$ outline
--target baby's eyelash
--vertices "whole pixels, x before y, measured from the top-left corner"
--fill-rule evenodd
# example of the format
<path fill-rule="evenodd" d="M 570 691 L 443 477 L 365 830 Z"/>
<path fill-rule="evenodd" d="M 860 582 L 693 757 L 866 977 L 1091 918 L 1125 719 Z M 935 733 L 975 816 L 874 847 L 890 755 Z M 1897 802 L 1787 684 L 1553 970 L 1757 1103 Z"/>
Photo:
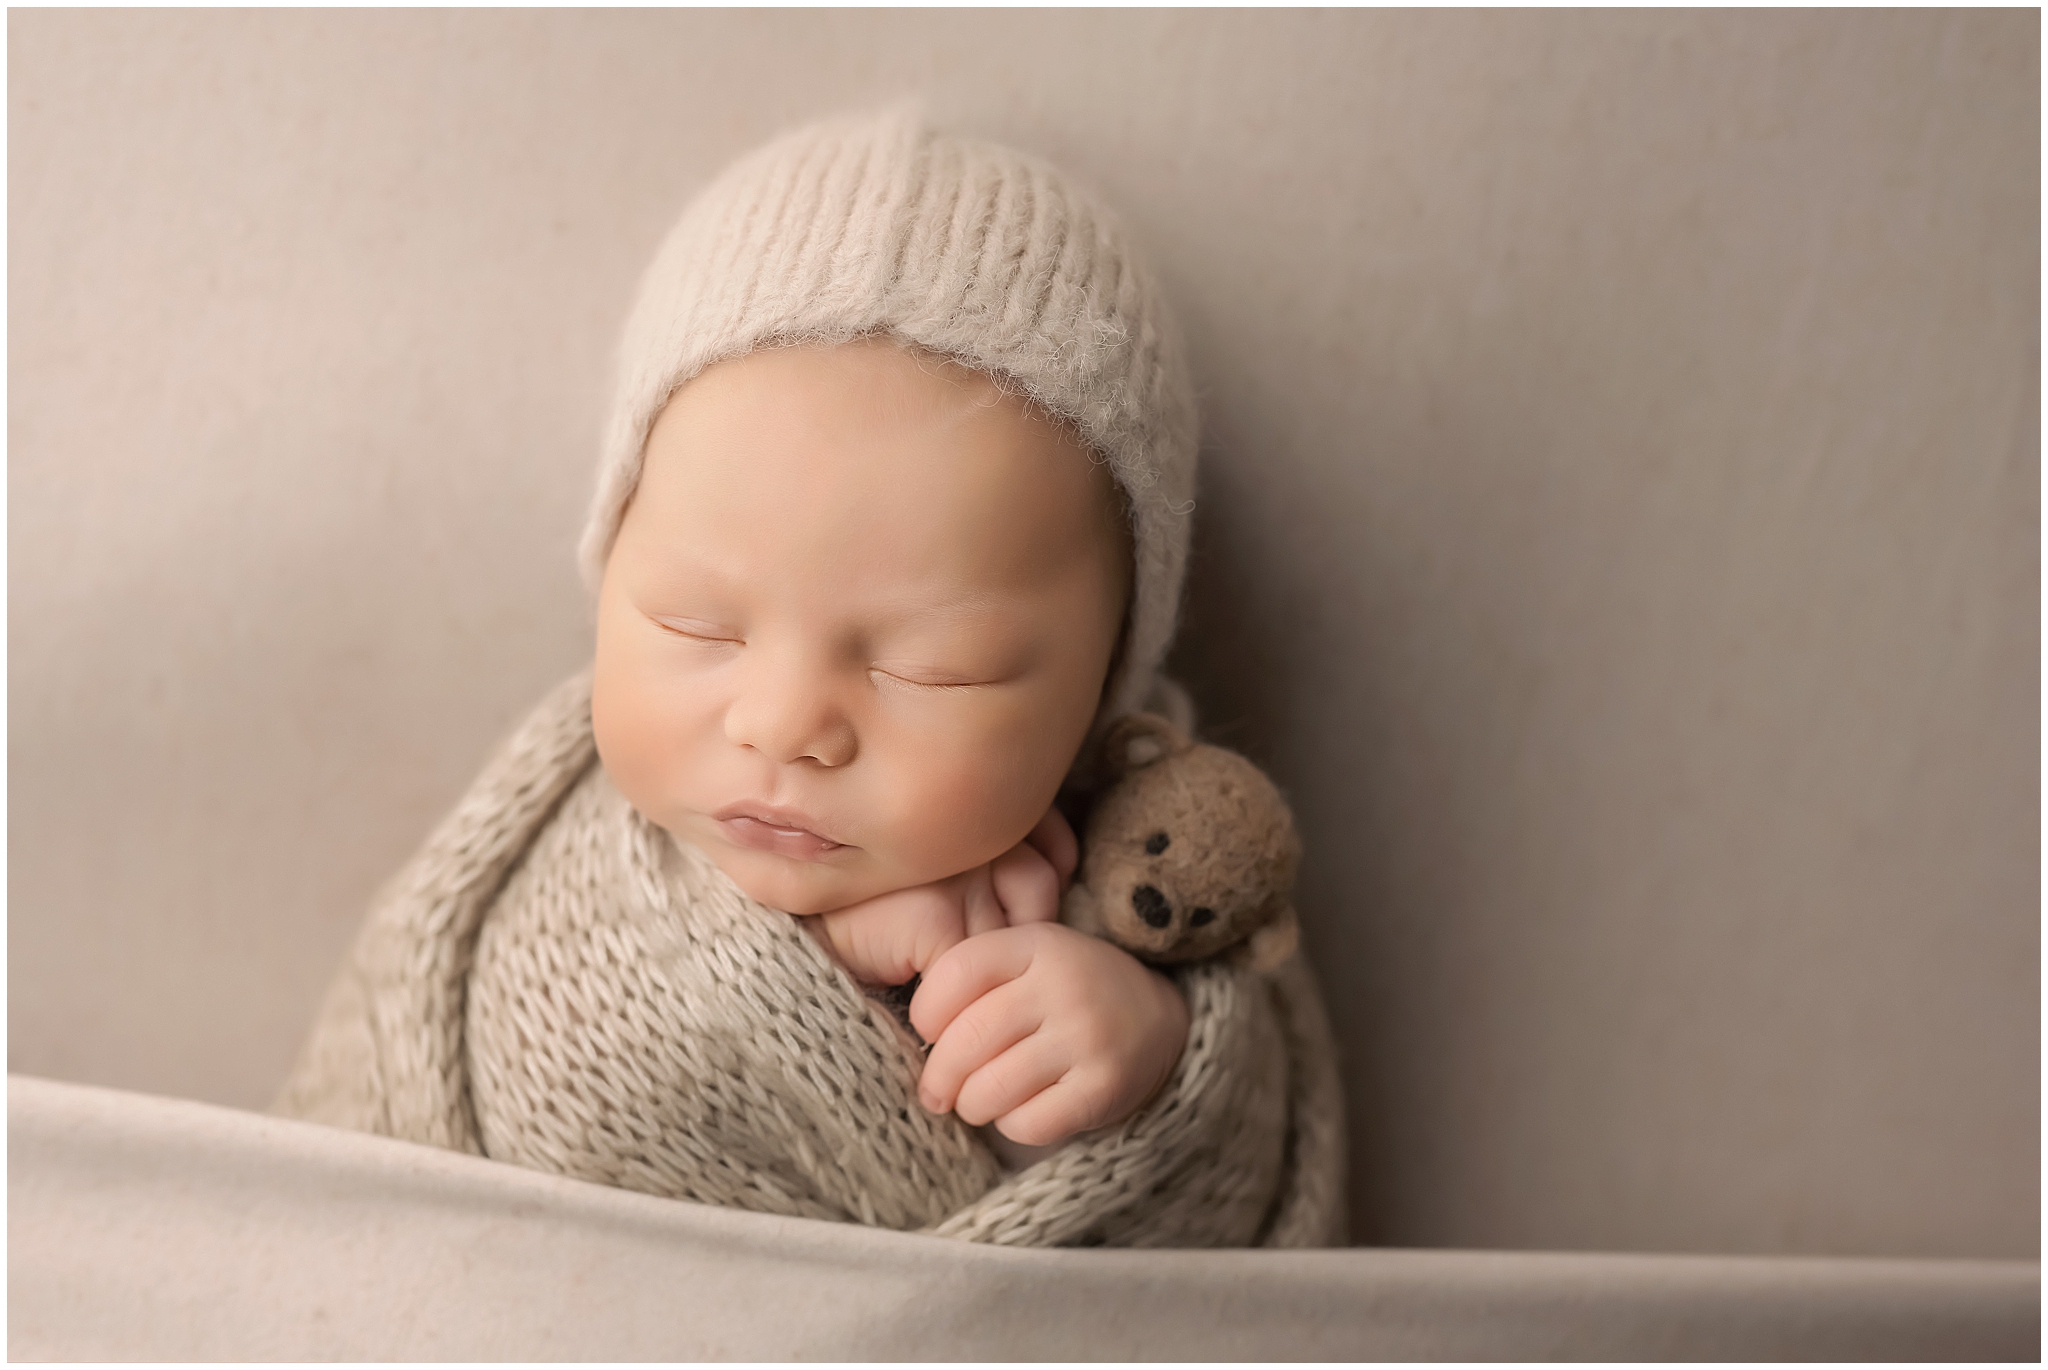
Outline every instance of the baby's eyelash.
<path fill-rule="evenodd" d="M 656 618 L 655 624 L 669 634 L 696 642 L 725 645 L 744 645 L 744 639 L 727 631 L 708 624 L 695 624 L 685 625 Z"/>
<path fill-rule="evenodd" d="M 920 690 L 966 690 L 984 688 L 988 682 L 970 681 L 923 681 L 901 675 L 878 666 L 871 668 L 871 673 L 896 683 Z"/>

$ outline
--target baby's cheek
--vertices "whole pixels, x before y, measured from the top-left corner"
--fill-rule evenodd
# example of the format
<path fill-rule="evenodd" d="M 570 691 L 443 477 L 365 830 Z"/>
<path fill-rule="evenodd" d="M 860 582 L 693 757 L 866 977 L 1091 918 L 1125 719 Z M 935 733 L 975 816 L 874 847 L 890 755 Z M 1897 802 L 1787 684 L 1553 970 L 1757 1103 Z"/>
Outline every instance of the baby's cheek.
<path fill-rule="evenodd" d="M 649 673 L 630 669 L 606 670 L 602 656 L 593 682 L 592 723 L 598 751 L 612 783 L 644 814 L 667 827 L 679 797 L 679 782 L 697 768 L 690 765 L 690 748 L 696 731 L 684 705 L 688 696 L 683 690 L 658 688 Z"/>
<path fill-rule="evenodd" d="M 1042 816 L 1060 775 L 1045 765 L 1029 766 L 1003 748 L 985 748 L 951 753 L 948 760 L 931 759 L 905 780 L 907 793 L 899 840 L 922 856 L 936 878 L 954 874 L 994 859 L 1023 839 Z"/>
<path fill-rule="evenodd" d="M 592 719 L 594 739 L 601 759 L 612 782 L 633 799 L 641 779 L 646 750 L 642 742 L 650 732 L 642 701 L 626 683 L 608 674 L 600 667 L 593 680 Z"/>

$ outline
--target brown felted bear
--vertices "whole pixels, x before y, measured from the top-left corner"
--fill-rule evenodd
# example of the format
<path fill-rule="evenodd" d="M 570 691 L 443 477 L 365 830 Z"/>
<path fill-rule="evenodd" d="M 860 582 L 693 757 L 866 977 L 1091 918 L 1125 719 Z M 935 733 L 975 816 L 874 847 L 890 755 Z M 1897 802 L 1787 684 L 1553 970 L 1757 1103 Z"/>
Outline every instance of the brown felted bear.
<path fill-rule="evenodd" d="M 1111 941 L 1144 960 L 1164 966 L 1225 953 L 1242 958 L 1261 972 L 1274 970 L 1294 952 L 1299 934 L 1291 897 L 1301 852 L 1290 811 L 1276 787 L 1257 767 L 1234 751 L 1195 742 L 1161 716 L 1135 713 L 1113 724 L 1100 745 L 1099 775 L 1107 782 L 1085 824 L 1080 868 L 1062 906 L 1062 922 Z"/>

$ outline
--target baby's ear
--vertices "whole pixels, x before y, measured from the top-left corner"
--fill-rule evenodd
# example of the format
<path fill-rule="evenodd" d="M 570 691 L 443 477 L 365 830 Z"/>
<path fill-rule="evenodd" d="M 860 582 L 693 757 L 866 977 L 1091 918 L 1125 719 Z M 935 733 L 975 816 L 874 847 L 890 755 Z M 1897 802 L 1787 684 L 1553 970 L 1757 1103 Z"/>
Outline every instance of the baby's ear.
<path fill-rule="evenodd" d="M 1101 768 L 1106 780 L 1115 781 L 1134 771 L 1194 745 L 1191 740 L 1168 720 L 1156 714 L 1135 713 L 1116 720 L 1105 733 L 1101 745 Z"/>

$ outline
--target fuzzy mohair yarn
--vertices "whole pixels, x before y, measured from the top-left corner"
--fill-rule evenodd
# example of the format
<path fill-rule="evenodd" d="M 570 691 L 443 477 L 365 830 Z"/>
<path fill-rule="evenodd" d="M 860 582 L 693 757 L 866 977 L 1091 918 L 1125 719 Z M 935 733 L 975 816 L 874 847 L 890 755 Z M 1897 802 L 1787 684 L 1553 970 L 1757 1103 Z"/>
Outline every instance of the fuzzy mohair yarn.
<path fill-rule="evenodd" d="M 1121 665 L 1105 697 L 1104 720 L 1143 706 L 1172 637 L 1188 545 L 1198 438 L 1197 408 L 1180 340 L 1153 279 L 1112 213 L 1050 164 L 1010 148 L 937 133 L 912 107 L 823 121 L 779 138 L 729 167 L 689 204 L 644 276 L 620 346 L 617 388 L 603 441 L 597 490 L 579 549 L 584 577 L 595 588 L 638 480 L 646 435 L 673 391 L 714 363 L 767 346 L 838 343 L 869 335 L 888 335 L 985 372 L 1073 428 L 1109 466 L 1130 506 L 1136 577 Z"/>
<path fill-rule="evenodd" d="M 1329 1030 L 1311 974 L 1297 957 L 1269 977 L 1221 960 L 1171 969 L 1190 1012 L 1187 1045 L 1160 1091 L 1132 1116 L 1007 1173 L 973 1128 L 918 1104 L 921 1047 L 792 916 L 752 902 L 711 860 L 647 821 L 611 784 L 596 754 L 588 670 L 544 699 L 373 906 L 276 1105 L 280 1112 L 675 1199 L 1014 1245 L 1314 1246 L 1343 1240 L 1343 1109 Z M 625 334 L 619 385 L 582 558 L 595 586 L 638 478 L 647 431 L 672 392 L 713 363 L 760 348 L 885 335 L 983 371 L 1072 426 L 1110 467 L 1130 506 L 1136 575 L 1121 665 L 1105 693 L 1105 720 L 1155 698 L 1185 721 L 1186 703 L 1156 671 L 1172 630 L 1186 550 L 1195 458 L 1195 409 L 1181 356 L 1156 294 L 1110 216 L 1047 165 L 1006 149 L 944 138 L 904 110 L 806 128 L 741 161 L 692 203 L 650 267 Z"/>
<path fill-rule="evenodd" d="M 929 1115 L 917 1101 L 918 1047 L 793 918 L 753 903 L 705 857 L 643 820 L 609 784 L 595 754 L 587 671 L 558 687 L 521 725 L 415 857 L 379 894 L 275 1106 L 283 1115 L 409 1140 L 655 1195 L 788 1216 L 835 1219 L 1005 1245 L 1319 1246 L 1344 1240 L 1343 1104 L 1328 1023 L 1308 968 L 1297 957 L 1270 979 L 1222 961 L 1172 970 L 1191 1013 L 1188 1042 L 1161 1092 L 1135 1115 L 1008 1174 L 956 1115 Z"/>

